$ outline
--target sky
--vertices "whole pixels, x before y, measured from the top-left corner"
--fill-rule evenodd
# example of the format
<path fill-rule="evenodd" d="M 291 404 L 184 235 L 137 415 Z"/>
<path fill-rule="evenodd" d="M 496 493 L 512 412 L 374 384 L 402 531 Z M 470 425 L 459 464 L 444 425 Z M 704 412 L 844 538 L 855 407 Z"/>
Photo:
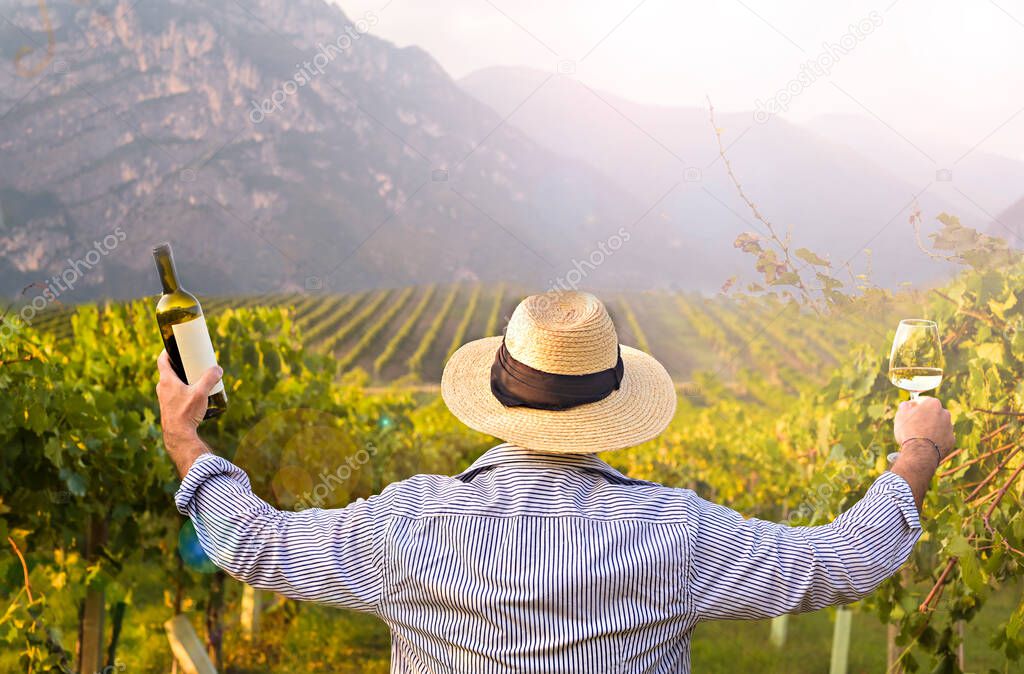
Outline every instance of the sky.
<path fill-rule="evenodd" d="M 588 85 L 640 102 L 669 105 L 703 106 L 707 94 L 721 110 L 754 110 L 776 104 L 781 115 L 798 124 L 826 114 L 855 114 L 870 117 L 907 136 L 983 149 L 1024 160 L 1024 0 L 890 0 L 872 1 L 650 0 L 459 0 L 337 0 L 352 20 L 371 11 L 380 19 L 371 32 L 401 46 L 413 44 L 425 48 L 456 79 L 489 65 L 524 66 L 550 71 L 567 70 Z M 797 92 L 786 101 L 785 90 Z"/>

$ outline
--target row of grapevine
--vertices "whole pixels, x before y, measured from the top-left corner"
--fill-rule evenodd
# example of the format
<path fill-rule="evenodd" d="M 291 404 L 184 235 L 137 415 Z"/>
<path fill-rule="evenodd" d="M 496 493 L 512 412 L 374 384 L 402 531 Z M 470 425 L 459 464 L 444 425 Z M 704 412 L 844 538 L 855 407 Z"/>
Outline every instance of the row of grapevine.
<path fill-rule="evenodd" d="M 481 294 L 481 287 L 478 283 L 473 288 L 465 308 L 461 319 L 455 331 L 444 359 L 445 363 L 451 356 L 463 343 L 465 335 L 475 311 Z"/>
<path fill-rule="evenodd" d="M 635 339 L 635 346 L 646 353 L 651 353 L 651 348 L 647 338 L 643 331 L 631 306 L 624 296 L 620 296 L 617 305 L 622 311 L 622 316 L 627 326 Z"/>
<path fill-rule="evenodd" d="M 406 362 L 406 366 L 411 374 L 417 375 L 421 373 L 424 358 L 444 324 L 454 304 L 460 287 L 454 284 L 450 289 L 441 307 L 425 333 L 421 336 L 419 345 Z"/>
<path fill-rule="evenodd" d="M 297 300 L 294 298 L 283 298 L 280 304 L 287 306 L 292 306 L 296 323 L 302 324 L 309 314 L 320 306 L 325 303 L 321 298 L 313 295 L 309 295 Z"/>
<path fill-rule="evenodd" d="M 389 290 L 382 290 L 374 294 L 364 307 L 357 312 L 351 319 L 336 330 L 320 344 L 320 348 L 326 352 L 332 353 L 338 345 L 352 333 L 377 313 L 393 293 Z"/>
<path fill-rule="evenodd" d="M 406 305 L 416 288 L 410 286 L 403 290 L 394 301 L 390 303 L 387 309 L 381 313 L 377 321 L 364 331 L 359 340 L 339 361 L 339 367 L 344 370 L 350 367 L 363 353 L 366 349 L 372 345 L 383 330 Z"/>
<path fill-rule="evenodd" d="M 719 303 L 707 303 L 706 309 L 731 335 L 730 339 L 739 349 L 739 360 L 766 374 L 772 384 L 791 393 L 795 392 L 797 383 L 803 380 L 801 373 L 803 364 L 767 339 L 765 332 L 765 326 L 782 319 L 783 313 L 771 318 L 765 324 L 758 324 L 739 318 L 731 308 Z M 795 307 L 783 310 L 795 312 Z"/>
<path fill-rule="evenodd" d="M 359 293 L 353 293 L 346 296 L 337 296 L 315 297 L 313 302 L 309 304 L 307 309 L 300 314 L 296 306 L 296 320 L 299 326 L 307 330 L 320 325 L 331 315 L 332 311 L 338 310 L 343 312 L 350 310 L 363 295 Z"/>
<path fill-rule="evenodd" d="M 299 324 L 299 328 L 304 331 L 306 342 L 312 344 L 317 344 L 330 335 L 332 331 L 342 324 L 362 301 L 368 293 L 362 292 L 340 297 L 336 296 L 325 302 L 328 306 L 328 311 L 327 315 L 314 316 L 312 313 L 306 317 L 305 322 Z"/>
<path fill-rule="evenodd" d="M 821 378 L 824 366 L 836 362 L 848 344 L 878 330 L 876 319 L 853 316 L 841 321 L 825 321 L 794 313 L 779 318 L 780 311 L 794 311 L 777 302 L 739 304 L 727 298 L 706 300 L 696 296 L 671 293 L 618 294 L 609 304 L 625 342 L 658 355 L 677 379 L 686 380 L 698 369 L 712 369 L 733 381 L 743 379 L 742 388 L 758 399 L 762 395 L 753 389 L 778 387 L 783 382 L 792 388 L 807 378 Z M 345 349 L 342 360 L 346 367 L 362 366 L 378 377 L 389 381 L 408 373 L 407 365 L 435 317 L 422 318 L 428 310 L 439 311 L 445 307 L 437 289 L 430 287 L 426 299 L 417 293 L 407 303 L 411 314 L 404 317 L 405 309 L 394 309 L 393 300 L 408 289 L 400 289 L 387 298 L 362 291 L 340 295 L 300 294 L 273 294 L 248 298 L 212 297 L 203 301 L 209 315 L 217 315 L 226 310 L 265 305 L 290 308 L 307 344 L 326 350 Z M 515 299 L 503 283 L 489 291 L 485 286 L 457 294 L 417 362 L 429 361 L 415 373 L 434 378 L 441 364 L 461 343 L 482 336 L 499 334 Z M 61 338 L 70 330 L 70 308 L 55 307 L 40 315 L 34 325 Z M 372 339 L 352 335 L 372 322 L 376 328 Z M 379 323 L 380 317 L 393 310 L 404 320 Z M 354 352 L 354 341 L 364 341 Z"/>
<path fill-rule="evenodd" d="M 719 355 L 729 363 L 738 355 L 739 351 L 737 345 L 730 341 L 729 336 L 721 326 L 706 313 L 693 306 L 690 300 L 682 295 L 675 295 L 674 298 L 676 307 L 700 336 L 714 348 Z"/>
<path fill-rule="evenodd" d="M 374 362 L 373 367 L 375 374 L 379 374 L 390 361 L 409 336 L 435 294 L 436 286 L 432 285 L 426 288 L 417 304 L 397 331 L 392 336 Z"/>
<path fill-rule="evenodd" d="M 489 311 L 482 336 L 497 336 L 500 332 L 499 321 L 501 317 L 501 309 L 505 294 L 505 283 L 500 283 L 495 290 L 493 302 Z"/>

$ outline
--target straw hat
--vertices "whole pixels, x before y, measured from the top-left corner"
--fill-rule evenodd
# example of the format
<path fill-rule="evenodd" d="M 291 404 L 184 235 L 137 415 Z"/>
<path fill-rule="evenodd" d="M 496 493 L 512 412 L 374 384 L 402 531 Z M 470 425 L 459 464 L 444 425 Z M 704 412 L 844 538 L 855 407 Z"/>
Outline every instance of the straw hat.
<path fill-rule="evenodd" d="M 669 374 L 655 358 L 639 350 L 619 345 L 616 330 L 603 304 L 591 294 L 573 291 L 529 296 L 516 307 L 503 336 L 491 337 L 469 342 L 456 351 L 446 364 L 441 381 L 442 398 L 453 414 L 469 427 L 531 450 L 562 453 L 591 453 L 631 447 L 658 436 L 672 419 L 676 405 L 676 392 Z M 543 398 L 549 393 L 540 389 L 545 386 L 576 391 L 582 386 L 593 393 L 593 386 L 608 386 L 597 393 L 602 399 L 583 403 L 572 402 L 562 409 L 538 409 L 532 399 L 509 407 L 507 391 L 491 381 L 496 376 L 521 388 L 527 378 L 518 374 L 525 373 L 533 377 L 519 390 L 527 397 L 535 392 Z M 505 353 L 496 359 L 504 341 Z"/>

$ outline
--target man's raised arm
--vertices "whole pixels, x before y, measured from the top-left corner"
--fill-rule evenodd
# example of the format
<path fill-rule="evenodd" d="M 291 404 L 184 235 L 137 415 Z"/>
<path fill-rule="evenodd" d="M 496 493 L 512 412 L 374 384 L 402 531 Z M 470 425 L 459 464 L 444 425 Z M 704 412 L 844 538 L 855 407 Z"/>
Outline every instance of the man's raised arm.
<path fill-rule="evenodd" d="M 794 527 L 743 517 L 734 511 L 694 497 L 691 517 L 694 521 L 689 576 L 694 610 L 698 619 L 750 619 L 771 617 L 785 613 L 809 611 L 861 599 L 896 572 L 908 558 L 920 534 L 919 509 L 937 464 L 954 446 L 949 414 L 933 397 L 901 404 L 895 420 L 895 436 L 903 451 L 891 469 L 876 480 L 864 498 L 829 524 L 813 527 Z"/>
<path fill-rule="evenodd" d="M 178 510 L 192 519 L 201 546 L 213 562 L 233 577 L 257 588 L 275 591 L 294 599 L 308 600 L 366 612 L 376 612 L 383 585 L 384 567 L 384 537 L 391 510 L 391 489 L 385 489 L 381 495 L 359 500 L 342 509 L 287 512 L 277 510 L 252 493 L 247 475 L 228 461 L 213 454 L 195 432 L 204 415 L 208 391 L 220 378 L 219 368 L 211 368 L 195 385 L 184 385 L 171 368 L 165 352 L 158 361 L 161 377 L 157 388 L 165 445 L 183 480 L 175 498 Z"/>

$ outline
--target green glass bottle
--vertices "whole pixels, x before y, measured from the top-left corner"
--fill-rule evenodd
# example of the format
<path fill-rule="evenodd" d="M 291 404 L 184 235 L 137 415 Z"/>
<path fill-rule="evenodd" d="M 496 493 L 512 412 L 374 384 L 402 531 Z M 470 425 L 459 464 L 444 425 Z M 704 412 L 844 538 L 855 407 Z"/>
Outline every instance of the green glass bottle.
<path fill-rule="evenodd" d="M 156 305 L 156 316 L 164 344 L 174 370 L 183 381 L 190 383 L 196 380 L 210 367 L 216 365 L 216 358 L 201 306 L 197 298 L 182 288 L 178 279 L 170 244 L 163 243 L 153 248 L 153 252 L 162 285 L 163 293 Z M 218 416 L 227 410 L 227 400 L 223 382 L 219 380 L 208 398 L 208 409 L 204 418 L 208 419 Z"/>

